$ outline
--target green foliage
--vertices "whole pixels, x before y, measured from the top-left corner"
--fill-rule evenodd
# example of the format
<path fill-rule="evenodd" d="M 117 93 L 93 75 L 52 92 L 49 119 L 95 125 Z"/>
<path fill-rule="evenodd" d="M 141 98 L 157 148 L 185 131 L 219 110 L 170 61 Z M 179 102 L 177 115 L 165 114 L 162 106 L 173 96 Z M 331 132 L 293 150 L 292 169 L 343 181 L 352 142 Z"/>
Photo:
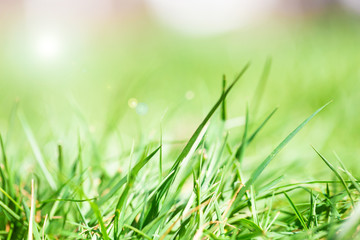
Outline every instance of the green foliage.
<path fill-rule="evenodd" d="M 249 107 L 246 111 L 242 133 L 233 132 L 226 128 L 229 113 L 225 102 L 226 98 L 247 69 L 247 64 L 228 87 L 224 78 L 221 95 L 200 123 L 181 151 L 172 145 L 168 151 L 161 128 L 156 141 L 141 141 L 122 151 L 115 160 L 106 160 L 107 146 L 113 137 L 110 133 L 117 127 L 106 128 L 106 134 L 102 135 L 100 143 L 86 130 L 84 138 L 79 131 L 75 140 L 68 139 L 74 146 L 58 143 L 51 145 L 54 151 L 50 153 L 37 141 L 33 130 L 22 113 L 18 115 L 29 145 L 27 149 L 19 145 L 19 151 L 8 154 L 7 145 L 0 134 L 0 142 L 2 154 L 0 173 L 0 239 L 121 239 L 275 239 L 282 238 L 305 239 L 321 239 L 327 236 L 346 238 L 358 236 L 358 216 L 359 182 L 339 159 L 344 174 L 317 151 L 316 152 L 338 180 L 316 179 L 293 183 L 285 175 L 288 170 L 275 161 L 279 153 L 327 104 L 319 108 L 292 131 L 261 161 L 249 161 L 249 157 L 257 143 L 256 139 L 269 124 L 277 108 L 259 123 Z M 11 167 L 9 159 L 18 159 L 25 163 L 32 156 L 37 164 L 29 173 Z M 262 95 L 261 85 L 265 83 L 271 63 L 267 62 L 260 84 L 258 98 Z M 120 171 L 110 171 L 114 162 Z M 85 120 L 82 126 L 88 130 Z M 271 162 L 274 168 L 268 169 Z M 217 112 L 221 117 L 215 118 Z M 133 164 L 133 159 L 139 159 Z"/>

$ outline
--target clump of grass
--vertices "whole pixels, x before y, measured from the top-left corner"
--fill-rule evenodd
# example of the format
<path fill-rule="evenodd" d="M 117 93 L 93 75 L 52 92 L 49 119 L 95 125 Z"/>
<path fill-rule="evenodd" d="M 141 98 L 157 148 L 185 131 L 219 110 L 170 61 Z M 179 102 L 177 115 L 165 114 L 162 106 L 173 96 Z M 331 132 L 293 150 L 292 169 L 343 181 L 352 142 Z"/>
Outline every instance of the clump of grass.
<path fill-rule="evenodd" d="M 229 135 L 224 128 L 227 117 L 226 97 L 248 68 L 247 64 L 228 87 L 224 76 L 222 94 L 176 158 L 162 151 L 164 142 L 161 134 L 159 143 L 133 146 L 130 152 L 130 164 L 128 170 L 110 175 L 103 168 L 91 169 L 92 160 L 83 156 L 82 145 L 79 137 L 77 157 L 71 166 L 65 166 L 71 161 L 63 156 L 65 150 L 61 144 L 57 146 L 58 154 L 56 164 L 52 164 L 46 159 L 56 159 L 56 156 L 44 156 L 25 117 L 20 114 L 20 120 L 40 170 L 32 172 L 31 177 L 10 167 L 9 159 L 13 160 L 18 156 L 9 156 L 1 134 L 0 141 L 2 156 L 0 172 L 1 188 L 0 213 L 0 238 L 5 239 L 116 239 L 270 239 L 284 238 L 307 239 L 348 239 L 358 235 L 358 211 L 359 185 L 357 180 L 340 161 L 341 170 L 337 169 L 332 163 L 315 150 L 322 160 L 330 169 L 338 180 L 317 180 L 294 183 L 282 183 L 282 176 L 262 177 L 266 168 L 286 145 L 313 118 L 328 105 L 322 106 L 291 131 L 269 155 L 252 170 L 243 168 L 247 149 L 276 112 L 276 108 L 256 126 L 247 109 L 241 142 L 235 144 L 229 140 Z M 261 82 L 264 82 L 270 66 L 268 61 Z M 213 116 L 219 107 L 221 111 L 220 117 L 217 121 Z M 96 154 L 101 162 L 101 148 Z M 120 162 L 129 161 L 125 156 Z M 305 202 L 301 200 L 303 196 L 307 196 Z M 210 133 L 215 128 L 217 134 Z M 214 120 L 209 127 L 210 119 Z"/>

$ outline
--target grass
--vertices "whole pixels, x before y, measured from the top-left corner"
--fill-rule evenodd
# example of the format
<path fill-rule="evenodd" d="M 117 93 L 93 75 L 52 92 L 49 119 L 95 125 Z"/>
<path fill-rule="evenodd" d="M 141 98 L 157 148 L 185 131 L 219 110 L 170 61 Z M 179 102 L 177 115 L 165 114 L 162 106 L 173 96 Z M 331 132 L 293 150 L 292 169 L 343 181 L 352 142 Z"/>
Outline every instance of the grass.
<path fill-rule="evenodd" d="M 246 108 L 243 130 L 237 141 L 231 140 L 233 132 L 226 128 L 229 114 L 227 98 L 230 92 L 236 95 L 235 84 L 244 78 L 249 65 L 245 66 L 229 85 L 224 76 L 220 96 L 189 139 L 181 144 L 182 150 L 178 152 L 176 144 L 166 142 L 163 138 L 162 127 L 158 132 L 159 138 L 155 141 L 133 142 L 131 148 L 123 151 L 116 160 L 121 171 L 108 172 L 110 162 L 103 157 L 114 136 L 108 133 L 100 137 L 102 142 L 95 141 L 84 119 L 83 124 L 85 134 L 78 132 L 76 140 L 68 139 L 72 147 L 59 143 L 51 145 L 53 152 L 45 154 L 43 146 L 38 143 L 31 127 L 23 113 L 17 110 L 17 115 L 28 142 L 28 152 L 32 152 L 38 167 L 27 172 L 13 167 L 12 161 L 29 156 L 21 151 L 8 153 L 9 142 L 5 141 L 4 135 L 0 135 L 2 157 L 1 161 L 0 184 L 0 239 L 203 239 L 276 239 L 280 238 L 299 239 L 351 239 L 358 236 L 359 210 L 359 182 L 335 154 L 334 161 L 327 159 L 315 149 L 314 156 L 318 155 L 325 164 L 324 169 L 329 166 L 329 179 L 312 178 L 305 170 L 319 164 L 303 166 L 304 182 L 292 182 L 282 174 L 288 170 L 275 161 L 279 153 L 305 126 L 311 129 L 311 122 L 328 104 L 321 106 L 288 134 L 266 157 L 258 156 L 264 160 L 249 162 L 248 150 L 258 143 L 257 138 L 267 138 L 260 133 L 266 128 L 271 128 L 277 107 L 260 121 L 253 116 L 258 115 L 259 104 L 270 66 L 270 59 L 266 65 L 256 93 L 254 111 L 251 106 Z M 333 165 L 336 161 L 340 163 L 340 169 Z M 269 164 L 274 168 L 268 169 Z"/>

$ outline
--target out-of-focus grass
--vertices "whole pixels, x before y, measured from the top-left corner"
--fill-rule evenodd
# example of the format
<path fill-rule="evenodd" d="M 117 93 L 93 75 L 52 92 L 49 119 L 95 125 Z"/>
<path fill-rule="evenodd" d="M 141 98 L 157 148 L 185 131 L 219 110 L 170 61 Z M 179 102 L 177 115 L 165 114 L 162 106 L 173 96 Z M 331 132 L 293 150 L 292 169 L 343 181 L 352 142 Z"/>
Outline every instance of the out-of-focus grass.
<path fill-rule="evenodd" d="M 228 106 L 230 118 L 244 115 L 246 103 L 252 104 L 253 96 L 266 59 L 271 56 L 272 65 L 259 112 L 263 114 L 270 111 L 275 106 L 280 106 L 273 127 L 265 130 L 264 135 L 275 141 L 288 131 L 290 122 L 300 120 L 303 115 L 330 100 L 334 100 L 332 106 L 314 123 L 316 127 L 301 134 L 298 141 L 293 143 L 295 148 L 313 160 L 311 148 L 306 146 L 296 146 L 305 139 L 310 139 L 319 149 L 336 150 L 346 163 L 355 166 L 359 142 L 357 132 L 360 128 L 358 120 L 360 116 L 356 106 L 360 99 L 358 92 L 360 74 L 358 65 L 360 58 L 357 48 L 360 39 L 359 18 L 333 15 L 286 23 L 274 22 L 215 37 L 189 38 L 170 32 L 145 20 L 140 20 L 129 27 L 119 24 L 92 33 L 83 38 L 73 33 L 73 42 L 70 37 L 62 55 L 53 61 L 45 61 L 35 58 L 20 26 L 5 29 L 1 43 L 0 72 L 0 100 L 2 104 L 0 111 L 0 131 L 6 133 L 9 143 L 25 141 L 16 116 L 11 114 L 16 104 L 23 111 L 34 131 L 40 144 L 51 138 L 62 140 L 74 134 L 86 124 L 95 141 L 100 141 L 105 131 L 112 132 L 119 131 L 124 139 L 134 139 L 141 142 L 141 136 L 158 138 L 156 133 L 162 118 L 164 138 L 170 140 L 186 139 L 193 130 L 197 121 L 204 115 L 210 102 L 214 101 L 221 87 L 220 80 L 224 73 L 230 79 L 246 61 L 250 60 L 252 64 L 247 75 L 235 90 L 236 94 L 230 97 Z M 135 98 L 148 106 L 148 114 L 141 116 L 127 106 L 129 98 Z M 284 158 L 289 162 L 297 158 L 285 151 Z M 254 149 L 253 152 L 265 152 L 273 147 L 266 144 L 263 149 Z M 186 93 L 195 96 L 190 100 L 186 99 Z"/>

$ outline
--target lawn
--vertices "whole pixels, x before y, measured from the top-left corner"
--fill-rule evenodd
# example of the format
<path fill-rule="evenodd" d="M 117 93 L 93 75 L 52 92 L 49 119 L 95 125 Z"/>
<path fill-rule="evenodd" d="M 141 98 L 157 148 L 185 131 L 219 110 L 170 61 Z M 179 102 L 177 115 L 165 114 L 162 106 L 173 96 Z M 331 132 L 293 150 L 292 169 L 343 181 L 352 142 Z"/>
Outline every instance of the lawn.
<path fill-rule="evenodd" d="M 8 26 L 0 30 L 4 37 L 0 39 L 0 143 L 1 147 L 0 198 L 0 239 L 272 239 L 284 238 L 299 239 L 353 239 L 358 235 L 359 212 L 358 201 L 360 192 L 358 159 L 359 151 L 360 114 L 358 110 L 360 81 L 359 17 L 333 13 L 290 23 L 271 22 L 218 36 L 193 38 L 179 35 L 151 22 L 145 17 L 127 28 L 116 24 L 84 36 L 76 35 L 58 59 L 49 61 L 34 58 L 20 27 Z"/>

